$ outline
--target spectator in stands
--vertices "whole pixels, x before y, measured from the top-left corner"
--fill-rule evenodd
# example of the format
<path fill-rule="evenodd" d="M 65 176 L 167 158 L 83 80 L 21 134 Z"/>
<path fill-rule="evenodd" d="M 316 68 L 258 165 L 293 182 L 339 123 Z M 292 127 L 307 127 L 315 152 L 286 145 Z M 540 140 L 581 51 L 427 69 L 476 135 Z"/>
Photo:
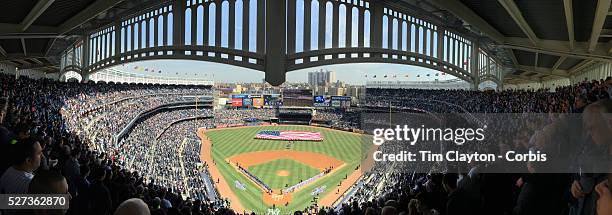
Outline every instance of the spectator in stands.
<path fill-rule="evenodd" d="M 382 210 L 381 215 L 397 215 L 398 213 L 396 208 L 392 206 L 384 206 Z"/>
<path fill-rule="evenodd" d="M 597 201 L 597 214 L 601 215 L 602 214 L 612 214 L 612 173 L 608 173 L 608 179 L 598 184 L 595 189 L 599 197 Z"/>
<path fill-rule="evenodd" d="M 9 146 L 13 148 L 14 164 L 5 171 L 0 178 L 0 193 L 11 194 L 23 194 L 27 193 L 29 184 L 34 176 L 34 172 L 40 165 L 42 153 L 42 149 L 38 141 L 31 138 L 26 138 L 14 143 L 16 144 Z"/>
<path fill-rule="evenodd" d="M 54 171 L 48 170 L 39 170 L 33 178 L 29 184 L 28 193 L 33 194 L 68 194 L 68 199 L 66 199 L 66 202 L 70 202 L 71 197 L 68 191 L 69 189 L 68 184 L 64 176 Z M 53 214 L 65 214 L 68 210 L 58 210 L 44 209 L 42 210 L 31 210 L 35 214 L 46 214 L 44 215 Z"/>
<path fill-rule="evenodd" d="M 90 208 L 90 204 L 89 199 L 91 198 L 89 192 L 90 194 L 90 187 L 91 185 L 88 179 L 90 173 L 90 169 L 88 165 L 80 165 L 80 175 L 76 178 L 74 183 L 76 187 L 76 194 L 74 197 L 73 204 L 74 214 L 83 214 L 88 213 Z"/>
<path fill-rule="evenodd" d="M 149 215 L 151 214 L 148 207 L 146 203 L 140 199 L 136 198 L 132 198 L 127 200 L 126 200 L 119 205 L 114 214 L 115 215 Z"/>
<path fill-rule="evenodd" d="M 150 205 L 150 210 L 151 214 L 156 215 L 161 215 L 165 214 L 165 213 L 161 207 L 161 199 L 159 197 L 155 197 L 152 202 L 151 207 Z"/>
<path fill-rule="evenodd" d="M 91 199 L 90 197 L 91 203 L 90 201 L 91 210 L 92 214 L 101 215 L 105 215 L 109 214 L 112 210 L 112 204 L 111 193 L 107 187 L 104 183 L 106 176 L 106 170 L 104 167 L 100 167 L 94 171 L 93 178 L 94 179 L 91 185 L 90 193 Z"/>
<path fill-rule="evenodd" d="M 443 176 L 443 186 L 447 193 L 448 191 L 448 198 L 446 202 L 446 215 L 452 215 L 471 214 L 472 205 L 473 199 L 470 198 L 465 191 L 457 188 L 458 175 L 455 173 L 448 173 Z"/>
<path fill-rule="evenodd" d="M 77 150 L 70 150 L 70 148 L 65 148 L 65 152 L 67 156 L 67 159 L 64 164 L 62 170 L 62 174 L 67 177 L 66 178 L 68 181 L 69 185 L 71 188 L 71 194 L 76 195 L 76 190 L 77 186 L 75 185 L 75 181 L 80 175 L 79 170 L 80 168 L 79 161 L 77 160 L 80 156 L 80 152 Z"/>
<path fill-rule="evenodd" d="M 607 77 L 605 81 L 606 91 L 609 96 L 610 99 L 612 99 L 612 77 Z"/>
<path fill-rule="evenodd" d="M 432 193 L 423 192 L 418 194 L 415 197 L 418 201 L 417 211 L 422 215 L 433 215 L 439 213 L 438 211 L 431 207 L 436 203 L 432 202 L 433 198 L 434 198 Z"/>
<path fill-rule="evenodd" d="M 417 208 L 418 204 L 418 200 L 414 199 L 411 199 L 408 205 L 408 211 L 407 215 L 417 215 L 419 214 Z"/>
<path fill-rule="evenodd" d="M 612 155 L 612 134 L 609 133 L 612 128 L 612 119 L 609 114 L 612 113 L 612 100 L 607 99 L 591 104 L 585 108 L 583 119 L 585 131 L 588 137 L 580 158 L 581 164 L 580 168 L 588 174 L 578 174 L 576 179 L 572 182 L 571 190 L 572 196 L 577 200 L 571 209 L 571 214 L 594 214 L 596 210 L 597 193 L 593 191 L 595 186 L 605 180 L 607 176 L 606 171 L 609 172 L 612 168 L 610 165 L 609 160 Z"/>

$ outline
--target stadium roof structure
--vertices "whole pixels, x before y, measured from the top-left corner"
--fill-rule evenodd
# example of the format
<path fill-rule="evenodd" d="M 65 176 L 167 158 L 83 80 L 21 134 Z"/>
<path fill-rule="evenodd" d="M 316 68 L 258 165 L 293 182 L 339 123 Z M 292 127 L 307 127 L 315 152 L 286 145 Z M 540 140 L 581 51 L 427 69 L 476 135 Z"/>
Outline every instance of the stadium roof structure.
<path fill-rule="evenodd" d="M 90 73 L 121 63 L 150 59 L 201 59 L 241 66 L 266 72 L 266 80 L 275 85 L 284 82 L 285 72 L 309 67 L 340 63 L 367 62 L 385 62 L 418 65 L 442 71 L 472 83 L 478 83 L 486 78 L 502 83 L 540 82 L 546 80 L 571 77 L 580 73 L 584 68 L 599 62 L 612 62 L 612 19 L 606 19 L 611 13 L 609 0 L 421 0 L 317 0 L 333 5 L 333 18 L 338 19 L 338 5 L 358 10 L 359 21 L 363 21 L 363 11 L 368 11 L 371 24 L 370 47 L 364 47 L 363 24 L 358 24 L 359 34 L 351 46 L 350 26 L 346 24 L 346 47 L 338 46 L 338 29 L 333 30 L 333 44 L 330 49 L 325 42 L 326 35 L 320 32 L 318 44 L 311 44 L 305 37 L 302 52 L 297 51 L 295 44 L 296 29 L 277 26 L 294 26 L 296 22 L 295 13 L 289 14 L 270 12 L 285 9 L 290 12 L 296 7 L 296 1 L 290 0 L 284 3 L 265 4 L 265 0 L 245 0 L 241 2 L 258 2 L 257 11 L 267 16 L 257 16 L 257 50 L 249 50 L 249 47 L 235 48 L 233 42 L 227 47 L 221 47 L 221 39 L 215 38 L 214 46 L 186 47 L 195 43 L 196 30 L 192 30 L 192 44 L 186 43 L 184 23 L 176 20 L 185 17 L 185 9 L 204 7 L 208 9 L 210 5 L 231 2 L 230 7 L 235 8 L 236 0 L 8 0 L 0 3 L 0 63 L 10 63 L 21 69 L 36 69 L 51 73 L 75 68 L 65 66 L 61 59 L 69 50 L 101 44 L 88 44 L 112 31 L 115 55 L 107 56 L 96 51 L 86 50 L 73 57 L 83 62 L 76 65 L 80 74 Z M 401 40 L 395 50 L 381 50 L 387 38 L 383 38 L 382 16 L 422 26 L 445 36 L 436 43 L 442 44 L 450 37 L 449 41 L 456 41 L 473 49 L 469 58 L 479 59 L 476 55 L 482 54 L 479 62 L 473 63 L 463 59 L 453 63 L 440 53 L 431 52 L 428 57 L 418 53 L 401 53 Z M 158 21 L 154 16 L 165 16 L 180 9 L 184 14 L 175 13 L 172 30 L 174 43 L 169 43 L 163 36 L 163 45 L 174 44 L 170 47 L 153 47 L 140 52 L 119 51 L 119 47 L 128 46 L 120 39 L 129 39 L 122 31 L 142 21 L 155 20 L 156 26 Z M 304 7 L 304 19 L 309 19 L 315 13 L 305 6 L 312 4 L 307 0 Z M 215 52 L 213 57 L 197 57 L 192 52 Z M 220 37 L 221 18 L 216 18 L 216 37 Z M 250 35 L 248 31 L 243 31 L 243 44 L 248 44 Z M 309 33 L 310 22 L 304 22 L 304 34 Z M 319 31 L 327 29 L 325 22 L 319 21 Z M 388 46 L 398 37 L 388 34 Z M 322 3 L 318 14 L 324 18 L 325 8 Z M 421 41 L 423 46 L 428 44 L 435 45 L 433 41 Z M 243 16 L 243 22 L 249 23 L 249 17 Z M 483 57 L 487 57 L 487 62 L 480 66 Z M 311 50 L 307 47 L 318 46 L 319 50 Z M 229 33 L 230 40 L 236 38 L 234 34 Z M 235 17 L 234 12 L 230 10 L 229 17 Z M 236 18 L 230 18 L 230 23 L 237 22 Z M 495 68 L 482 71 L 484 66 Z M 170 26 L 163 20 L 165 29 Z M 272 28 L 259 27 L 266 25 L 276 27 Z M 231 57 L 241 57 L 240 62 Z M 165 52 L 161 56 L 153 52 Z M 215 11 L 222 12 L 220 5 Z M 193 21 L 192 28 L 199 23 Z M 345 16 L 349 23 L 351 16 Z M 437 48 L 443 51 L 449 47 Z M 159 40 L 155 34 L 155 44 Z M 286 65 L 278 64 L 284 60 Z M 202 19 L 209 20 L 207 15 Z"/>
<path fill-rule="evenodd" d="M 60 55 L 69 45 L 73 43 L 89 28 L 106 23 L 113 22 L 115 18 L 128 13 L 137 11 L 139 5 L 156 3 L 160 0 L 40 0 L 5 0 L 0 3 L 0 37 L 0 63 L 10 63 L 21 69 L 36 69 L 48 72 L 59 72 Z"/>
<path fill-rule="evenodd" d="M 612 18 L 608 18 L 612 13 L 610 6 L 610 0 L 539 0 L 535 1 L 525 0 L 443 0 L 421 1 L 405 0 L 413 5 L 428 5 L 431 12 L 440 11 L 445 11 L 449 12 L 462 21 L 462 25 L 491 39 L 493 47 L 509 59 L 507 63 L 515 70 L 505 76 L 505 82 L 527 82 L 551 79 L 566 78 L 579 72 L 584 68 L 596 62 L 612 62 Z"/>

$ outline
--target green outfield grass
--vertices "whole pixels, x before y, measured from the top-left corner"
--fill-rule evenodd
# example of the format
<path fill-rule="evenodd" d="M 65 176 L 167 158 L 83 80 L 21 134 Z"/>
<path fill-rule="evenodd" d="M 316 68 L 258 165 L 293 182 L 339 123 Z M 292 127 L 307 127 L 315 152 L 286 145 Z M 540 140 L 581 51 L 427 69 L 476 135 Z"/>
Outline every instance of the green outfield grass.
<path fill-rule="evenodd" d="M 302 180 L 310 178 L 315 175 L 320 173 L 320 171 L 307 165 L 293 160 L 287 159 L 280 159 L 268 162 L 249 167 L 248 170 L 249 172 L 259 178 L 262 182 L 268 186 L 273 189 L 281 189 L 294 185 L 298 183 Z M 287 176 L 278 176 L 276 172 L 281 170 L 288 171 L 289 175 Z"/>
<path fill-rule="evenodd" d="M 296 210 L 302 210 L 312 203 L 313 197 L 311 193 L 315 188 L 325 187 L 324 191 L 319 198 L 330 192 L 336 192 L 336 187 L 348 175 L 354 171 L 364 158 L 369 144 L 362 140 L 362 135 L 306 126 L 263 126 L 259 127 L 247 127 L 236 129 L 224 129 L 209 131 L 205 134 L 211 139 L 212 145 L 213 157 L 219 170 L 240 200 L 242 205 L 249 210 L 261 213 L 265 213 L 270 206 L 263 203 L 261 190 L 250 180 L 230 166 L 225 160 L 232 156 L 248 152 L 278 150 L 285 150 L 286 141 L 265 140 L 253 139 L 260 130 L 286 130 L 320 132 L 325 139 L 319 142 L 303 141 L 295 141 L 290 150 L 314 152 L 334 157 L 346 163 L 342 168 L 336 170 L 333 174 L 320 179 L 297 192 L 293 193 L 291 203 L 287 206 L 279 206 L 283 215 Z M 250 167 L 249 171 L 253 168 L 270 163 L 270 170 L 271 176 L 263 176 L 261 172 L 256 174 L 262 180 L 267 177 L 277 178 L 276 170 L 284 169 L 292 173 L 304 169 L 304 164 L 289 165 L 290 162 L 278 161 L 283 164 L 269 162 Z M 236 181 L 247 186 L 245 190 L 237 189 L 235 185 Z M 284 188 L 286 182 L 270 182 L 269 187 L 273 184 L 281 183 Z M 305 173 L 305 179 L 312 177 Z M 296 183 L 288 183 L 291 185 Z"/>

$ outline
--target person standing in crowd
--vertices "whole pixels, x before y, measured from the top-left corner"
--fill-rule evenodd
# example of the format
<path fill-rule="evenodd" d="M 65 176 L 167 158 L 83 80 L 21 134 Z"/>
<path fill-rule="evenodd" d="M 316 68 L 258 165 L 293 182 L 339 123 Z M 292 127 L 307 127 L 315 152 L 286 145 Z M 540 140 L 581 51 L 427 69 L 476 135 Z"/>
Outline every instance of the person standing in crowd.
<path fill-rule="evenodd" d="M 13 161 L 13 165 L 4 172 L 0 178 L 0 193 L 7 194 L 24 194 L 28 192 L 28 187 L 34 175 L 34 171 L 37 170 L 40 165 L 42 154 L 42 148 L 38 141 L 31 138 L 21 140 L 17 141 L 11 146 L 14 158 Z"/>
<path fill-rule="evenodd" d="M 49 170 L 39 170 L 31 181 L 29 185 L 28 192 L 30 194 L 67 194 L 69 198 L 65 200 L 68 204 L 70 202 L 71 196 L 69 192 L 68 193 L 69 187 L 66 178 L 57 172 Z M 67 209 L 63 210 L 41 209 L 43 210 L 32 210 L 33 214 L 49 215 L 54 214 L 66 214 Z"/>
<path fill-rule="evenodd" d="M 64 164 L 62 170 L 62 174 L 65 175 L 71 188 L 71 194 L 75 195 L 76 190 L 77 186 L 75 186 L 75 181 L 80 174 L 79 171 L 80 167 L 78 159 L 80 155 L 79 151 L 76 149 L 70 150 L 70 148 L 66 146 L 64 153 L 66 154 L 67 158 L 67 159 Z"/>
<path fill-rule="evenodd" d="M 149 215 L 151 214 L 149 209 L 146 203 L 140 199 L 136 198 L 133 198 L 126 200 L 119 205 L 117 209 L 114 213 L 114 215 Z"/>
<path fill-rule="evenodd" d="M 583 117 L 584 130 L 587 137 L 587 141 L 584 145 L 579 160 L 579 173 L 575 175 L 575 179 L 571 185 L 571 191 L 572 197 L 576 199 L 573 204 L 570 211 L 570 215 L 592 215 L 596 214 L 598 195 L 594 190 L 596 185 L 606 180 L 607 174 L 604 172 L 609 172 L 611 168 L 609 160 L 612 155 L 612 134 L 609 133 L 612 129 L 612 117 L 609 116 L 612 111 L 612 100 L 606 99 L 589 105 L 585 109 Z"/>
<path fill-rule="evenodd" d="M 94 171 L 93 178 L 94 179 L 90 189 L 90 198 L 91 214 L 98 215 L 105 215 L 109 214 L 112 210 L 113 202 L 112 204 L 111 194 L 108 188 L 104 183 L 106 176 L 106 170 L 104 167 L 100 167 Z"/>
<path fill-rule="evenodd" d="M 448 173 L 443 175 L 443 181 L 442 179 L 444 189 L 448 194 L 448 198 L 446 204 L 446 215 L 454 215 L 471 214 L 470 208 L 471 210 L 470 203 L 474 200 L 469 198 L 469 196 L 464 190 L 457 188 L 458 175 L 455 173 Z"/>
<path fill-rule="evenodd" d="M 76 196 L 74 196 L 73 203 L 74 207 L 70 210 L 74 210 L 74 214 L 84 214 L 88 212 L 90 208 L 90 188 L 91 184 L 88 179 L 90 173 L 90 169 L 88 165 L 81 165 L 80 168 L 80 176 L 76 178 L 74 183 L 76 187 Z"/>

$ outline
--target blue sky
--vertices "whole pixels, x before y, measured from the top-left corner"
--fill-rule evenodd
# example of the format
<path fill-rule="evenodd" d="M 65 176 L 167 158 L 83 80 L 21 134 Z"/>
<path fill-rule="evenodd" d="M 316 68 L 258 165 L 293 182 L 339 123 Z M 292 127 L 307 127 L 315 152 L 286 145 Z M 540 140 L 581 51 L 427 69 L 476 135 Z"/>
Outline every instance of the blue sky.
<path fill-rule="evenodd" d="M 260 82 L 264 77 L 264 73 L 259 71 L 224 64 L 208 62 L 188 60 L 155 60 L 151 61 L 144 61 L 127 64 L 116 68 L 130 72 L 144 72 L 145 67 L 151 74 L 175 77 L 183 77 L 201 79 L 212 79 L 216 82 Z M 454 78 L 450 75 L 440 75 L 436 77 L 434 74 L 440 72 L 426 68 L 416 66 L 393 64 L 371 63 L 360 63 L 356 64 L 345 64 L 317 67 L 289 72 L 287 74 L 287 81 L 292 83 L 299 82 L 307 82 L 307 76 L 308 72 L 315 71 L 320 69 L 336 71 L 337 79 L 350 84 L 365 84 L 366 81 L 381 80 L 423 81 L 436 79 L 445 80 Z M 384 74 L 389 77 L 383 78 Z M 430 73 L 430 77 L 425 76 Z M 391 77 L 396 74 L 396 78 Z M 419 78 L 415 77 L 420 74 Z M 376 74 L 376 78 L 372 77 Z"/>
<path fill-rule="evenodd" d="M 212 79 L 216 82 L 260 82 L 264 77 L 264 73 L 257 71 L 229 65 L 200 61 L 181 60 L 151 60 L 125 64 L 116 68 L 132 72 L 152 72 L 156 75 L 163 75 L 167 76 Z M 327 66 L 305 69 L 287 73 L 287 82 L 307 82 L 307 72 L 321 69 L 336 71 L 338 80 L 353 84 L 364 84 L 366 80 L 402 80 L 421 81 L 438 79 L 442 80 L 454 78 L 450 75 L 435 76 L 438 71 L 416 66 L 372 63 L 359 63 Z M 209 31 L 209 41 L 203 41 L 203 34 L 201 14 L 209 13 L 213 17 L 217 6 L 210 5 L 210 11 L 204 11 L 201 7 L 193 11 L 189 10 L 186 13 L 186 24 L 185 40 L 187 44 L 191 44 L 191 30 L 197 31 L 196 45 L 214 45 L 215 39 L 214 29 Z M 311 11 L 313 12 L 311 20 L 303 20 L 304 5 L 302 0 L 298 0 L 296 7 L 296 52 L 304 51 L 302 34 L 305 22 L 311 21 L 311 49 L 316 49 L 318 42 L 317 34 L 318 12 L 318 4 L 312 4 Z M 356 12 L 349 11 L 344 6 L 340 7 L 339 46 L 344 47 L 347 42 L 344 35 L 346 27 L 346 16 L 352 16 L 352 35 L 358 35 L 357 29 L 358 21 Z M 242 44 L 242 5 L 241 0 L 237 0 L 235 17 L 236 25 L 236 48 L 241 50 Z M 229 21 L 227 1 L 222 6 L 222 12 L 221 47 L 228 47 L 228 25 Z M 250 1 L 249 35 L 256 35 L 256 1 Z M 325 47 L 331 47 L 332 20 L 330 19 L 332 10 L 327 6 L 325 43 Z M 249 36 L 249 51 L 256 51 L 256 37 Z M 365 22 L 365 45 L 369 47 L 369 21 Z M 191 14 L 197 14 L 197 29 L 191 29 Z M 405 47 L 397 47 L 397 43 L 389 44 L 383 41 L 383 47 L 391 46 L 396 49 L 405 49 Z M 391 31 L 396 35 L 402 35 L 397 32 L 397 23 L 393 23 L 394 27 Z M 387 31 L 386 17 L 383 21 L 383 32 Z M 209 17 L 209 26 L 214 26 L 215 20 Z M 353 45 L 357 42 L 357 36 L 351 38 Z M 170 30 L 172 23 L 168 22 Z M 383 38 L 386 38 L 386 33 L 383 33 Z M 366 20 L 370 15 L 366 13 Z M 382 78 L 386 74 L 387 78 Z M 396 78 L 392 78 L 395 74 Z"/>

